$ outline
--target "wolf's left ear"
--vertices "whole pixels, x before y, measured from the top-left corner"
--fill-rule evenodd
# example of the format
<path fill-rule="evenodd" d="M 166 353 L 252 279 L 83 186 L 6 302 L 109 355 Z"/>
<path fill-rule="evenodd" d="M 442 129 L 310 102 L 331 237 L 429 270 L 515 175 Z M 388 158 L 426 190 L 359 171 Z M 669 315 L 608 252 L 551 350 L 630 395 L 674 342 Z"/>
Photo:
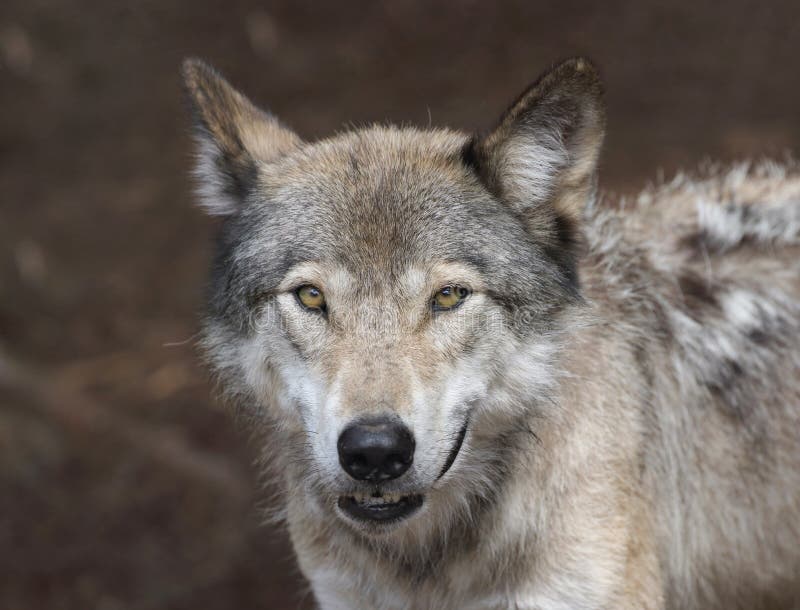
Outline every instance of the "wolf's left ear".
<path fill-rule="evenodd" d="M 593 65 L 586 59 L 576 58 L 565 61 L 542 76 L 522 94 L 501 118 L 498 126 L 485 137 L 475 139 L 466 153 L 467 160 L 475 166 L 487 187 L 527 222 L 534 231 L 548 231 L 555 220 L 557 227 L 574 226 L 594 186 L 597 161 L 604 134 L 605 115 L 601 82 Z"/>
<path fill-rule="evenodd" d="M 212 215 L 229 215 L 237 210 L 256 181 L 258 164 L 272 162 L 301 145 L 301 139 L 270 114 L 257 108 L 243 95 L 236 90 L 214 69 L 198 59 L 187 59 L 182 66 L 184 85 L 190 103 L 199 150 L 197 160 L 196 173 L 199 183 L 200 204 Z"/>

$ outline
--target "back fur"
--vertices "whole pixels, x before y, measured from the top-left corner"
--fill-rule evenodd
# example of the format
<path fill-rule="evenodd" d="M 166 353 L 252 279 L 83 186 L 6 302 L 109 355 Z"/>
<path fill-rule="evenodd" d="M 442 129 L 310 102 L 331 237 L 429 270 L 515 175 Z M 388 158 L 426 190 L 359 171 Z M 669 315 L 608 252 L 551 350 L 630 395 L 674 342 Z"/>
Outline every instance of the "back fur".
<path fill-rule="evenodd" d="M 592 205 L 587 222 L 588 255 L 582 270 L 586 293 L 633 352 L 635 369 L 626 374 L 642 379 L 642 484 L 652 506 L 660 567 L 667 576 L 664 585 L 670 608 L 790 608 L 800 603 L 798 590 L 800 525 L 800 191 L 800 174 L 796 163 L 765 162 L 729 168 L 709 167 L 696 176 L 680 175 L 670 182 L 644 190 L 633 202 L 621 202 L 618 211 Z"/>

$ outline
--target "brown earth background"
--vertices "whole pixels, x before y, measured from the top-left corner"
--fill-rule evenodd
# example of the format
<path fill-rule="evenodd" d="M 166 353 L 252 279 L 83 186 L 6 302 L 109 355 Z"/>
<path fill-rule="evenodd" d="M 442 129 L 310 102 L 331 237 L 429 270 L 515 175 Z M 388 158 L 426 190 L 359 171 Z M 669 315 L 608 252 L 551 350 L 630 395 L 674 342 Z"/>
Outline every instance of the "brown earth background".
<path fill-rule="evenodd" d="M 302 608 L 311 602 L 282 531 L 261 524 L 266 494 L 260 491 L 252 463 L 258 449 L 217 402 L 193 346 L 214 225 L 192 205 L 188 176 L 190 144 L 178 77 L 179 60 L 190 54 L 207 58 L 255 100 L 267 106 L 307 138 L 321 137 L 348 124 L 382 121 L 488 128 L 507 102 L 553 60 L 585 53 L 601 65 L 607 85 L 610 120 L 600 183 L 622 194 L 708 158 L 727 160 L 796 151 L 800 145 L 800 4 L 796 0 L 705 2 L 628 1 L 582 2 L 352 2 L 140 1 L 3 0 L 0 15 L 0 609 L 161 609 Z"/>

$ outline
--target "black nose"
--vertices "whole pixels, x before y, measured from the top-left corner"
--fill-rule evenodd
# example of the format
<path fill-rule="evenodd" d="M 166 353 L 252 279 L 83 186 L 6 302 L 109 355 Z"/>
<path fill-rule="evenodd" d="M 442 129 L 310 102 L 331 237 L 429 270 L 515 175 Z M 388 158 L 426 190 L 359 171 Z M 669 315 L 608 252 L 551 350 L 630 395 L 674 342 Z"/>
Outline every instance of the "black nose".
<path fill-rule="evenodd" d="M 340 463 L 345 472 L 355 479 L 374 483 L 396 478 L 406 472 L 412 463 L 415 445 L 414 439 L 409 429 L 399 422 L 388 419 L 381 419 L 349 425 L 340 435 L 337 445 Z"/>

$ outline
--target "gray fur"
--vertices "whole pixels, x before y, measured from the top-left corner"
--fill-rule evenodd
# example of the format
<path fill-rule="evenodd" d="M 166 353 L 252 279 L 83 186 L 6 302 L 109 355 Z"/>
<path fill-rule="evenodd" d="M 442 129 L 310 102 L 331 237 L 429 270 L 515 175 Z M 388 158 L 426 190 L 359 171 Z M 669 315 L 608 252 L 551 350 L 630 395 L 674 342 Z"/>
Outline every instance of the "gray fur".
<path fill-rule="evenodd" d="M 211 364 L 231 400 L 248 412 L 253 428 L 271 428 L 266 462 L 284 488 L 283 513 L 302 567 L 322 608 L 536 608 L 768 609 L 800 607 L 800 173 L 793 162 L 717 168 L 650 188 L 633 201 L 607 202 L 594 192 L 596 163 L 603 132 L 602 92 L 595 71 L 586 60 L 569 60 L 542 77 L 515 102 L 494 130 L 481 138 L 455 132 L 374 126 L 306 145 L 268 115 L 258 112 L 215 73 L 195 62 L 187 66 L 187 89 L 199 117 L 201 145 L 220 156 L 214 166 L 200 160 L 201 181 L 241 185 L 235 197 L 205 207 L 225 217 L 216 256 L 203 342 Z M 381 487 L 382 495 L 425 494 L 422 511 L 385 529 L 355 524 L 335 509 L 338 496 L 369 492 L 341 473 L 335 458 L 335 438 L 348 421 L 388 409 L 417 435 L 417 453 L 410 473 Z M 433 290 L 451 281 L 470 285 L 473 293 L 456 312 L 432 313 L 428 305 Z M 291 293 L 298 281 L 320 284 L 330 302 L 326 317 L 300 310 Z M 467 436 L 450 469 L 437 479 L 463 426 Z"/>

